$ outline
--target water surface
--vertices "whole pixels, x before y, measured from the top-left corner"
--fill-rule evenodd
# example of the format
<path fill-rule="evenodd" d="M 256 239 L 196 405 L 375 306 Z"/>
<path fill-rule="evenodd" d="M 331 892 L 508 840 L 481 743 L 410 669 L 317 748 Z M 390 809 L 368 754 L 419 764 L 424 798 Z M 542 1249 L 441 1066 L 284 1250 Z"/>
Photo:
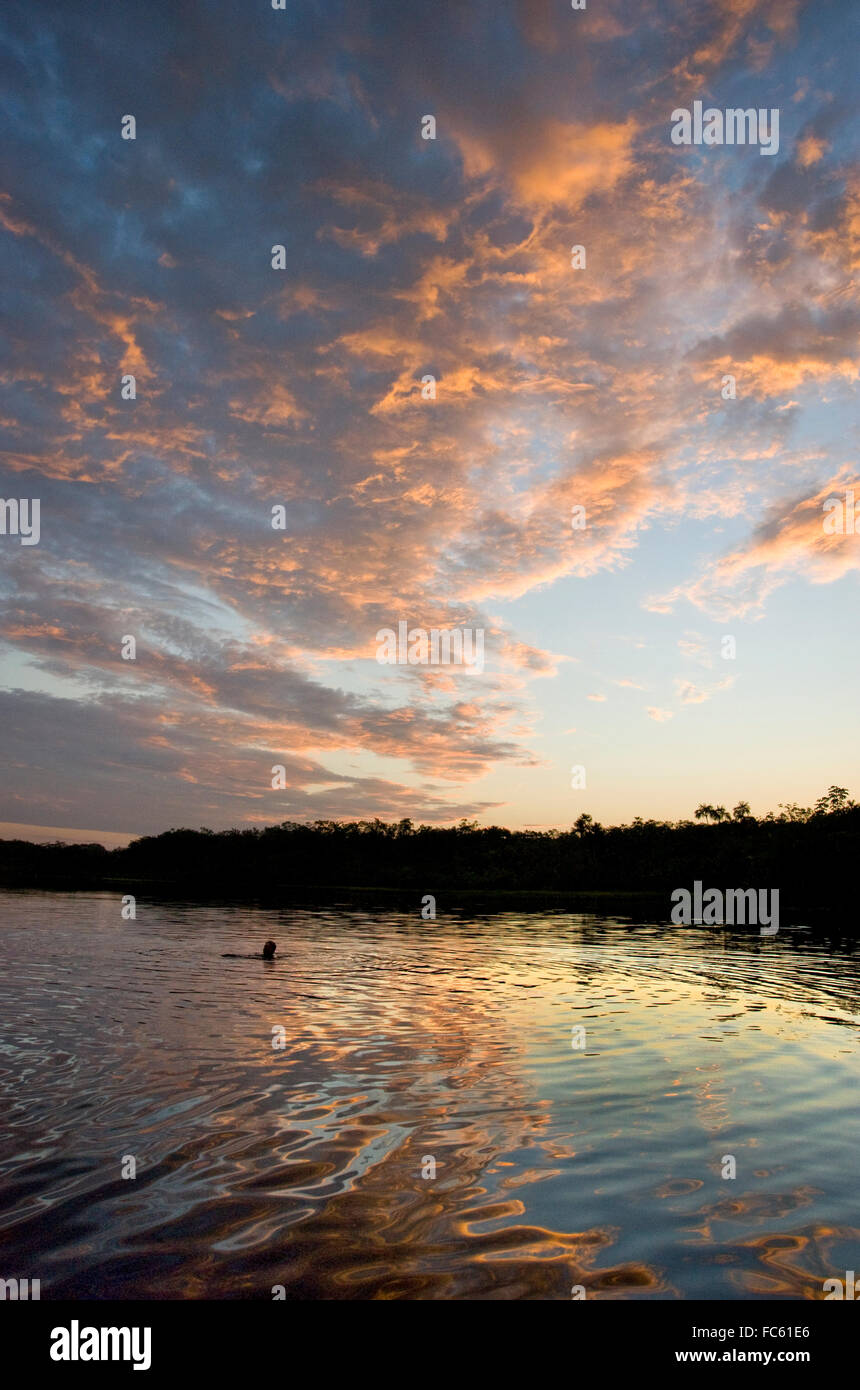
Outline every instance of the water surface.
<path fill-rule="evenodd" d="M 591 1298 L 822 1298 L 822 1281 L 860 1267 L 860 1215 L 857 1193 L 858 953 L 853 944 L 790 929 L 771 939 L 714 929 L 675 928 L 563 913 L 422 919 L 418 915 L 138 901 L 137 921 L 122 921 L 118 894 L 1 893 L 0 900 L 0 1277 L 41 1278 L 43 1298 L 269 1298 L 279 1284 L 288 1298 L 569 1298 L 577 1285 Z M 221 959 L 221 951 L 258 951 L 269 935 L 279 943 L 277 962 Z M 722 1177 L 729 1154 L 738 1177 Z"/>

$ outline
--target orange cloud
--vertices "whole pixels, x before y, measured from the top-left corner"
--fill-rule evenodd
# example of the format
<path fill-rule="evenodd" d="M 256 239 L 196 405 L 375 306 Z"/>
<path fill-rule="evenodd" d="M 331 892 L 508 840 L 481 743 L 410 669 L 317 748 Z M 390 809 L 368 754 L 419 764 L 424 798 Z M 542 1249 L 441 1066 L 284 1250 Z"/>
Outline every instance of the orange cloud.
<path fill-rule="evenodd" d="M 647 707 L 646 712 L 650 718 L 656 722 L 666 722 L 674 717 L 674 713 L 672 711 L 657 707 Z"/>
<path fill-rule="evenodd" d="M 839 533 L 829 529 L 837 512 L 824 504 L 836 500 L 847 513 L 845 498 L 850 490 L 860 504 L 860 485 L 846 466 L 813 495 L 774 509 L 771 519 L 760 525 L 749 542 L 717 560 L 700 578 L 646 604 L 654 611 L 670 611 L 681 597 L 718 618 L 753 616 L 760 612 L 764 598 L 793 576 L 802 575 L 811 583 L 829 584 L 860 568 L 860 524 L 856 533 Z"/>

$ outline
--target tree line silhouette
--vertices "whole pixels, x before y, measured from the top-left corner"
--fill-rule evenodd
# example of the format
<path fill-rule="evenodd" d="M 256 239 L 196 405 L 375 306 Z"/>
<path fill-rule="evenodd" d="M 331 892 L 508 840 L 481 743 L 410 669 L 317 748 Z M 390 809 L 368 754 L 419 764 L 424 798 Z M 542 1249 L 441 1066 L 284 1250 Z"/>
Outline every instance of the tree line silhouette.
<path fill-rule="evenodd" d="M 109 850 L 97 844 L 39 844 L 18 840 L 0 840 L 0 882 L 6 886 L 133 889 L 134 884 L 164 885 L 183 895 L 275 896 L 288 890 L 313 889 L 338 897 L 345 890 L 399 890 L 422 894 L 450 892 L 560 894 L 663 894 L 701 879 L 707 886 L 778 888 L 786 905 L 852 905 L 860 836 L 860 808 L 843 788 L 831 786 L 812 808 L 789 804 L 758 819 L 742 801 L 731 811 L 703 802 L 690 820 L 669 822 L 637 817 L 629 824 L 605 827 L 583 812 L 568 830 L 511 830 L 464 820 L 454 827 L 416 826 L 408 819 L 388 823 L 381 820 L 288 822 L 267 827 L 218 831 L 180 828 L 133 840 L 127 847 Z"/>

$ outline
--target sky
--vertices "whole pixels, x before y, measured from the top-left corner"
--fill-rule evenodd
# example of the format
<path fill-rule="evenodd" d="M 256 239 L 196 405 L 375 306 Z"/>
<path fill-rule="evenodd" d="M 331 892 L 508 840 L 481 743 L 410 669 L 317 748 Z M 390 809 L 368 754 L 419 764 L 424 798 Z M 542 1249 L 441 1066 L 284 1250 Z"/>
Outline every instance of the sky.
<path fill-rule="evenodd" d="M 179 825 L 221 827 L 326 818 L 568 827 L 584 810 L 605 823 L 690 816 L 698 803 L 809 804 L 834 781 L 860 794 L 856 720 L 860 538 L 826 504 L 856 488 L 860 227 L 856 86 L 858 9 L 846 0 L 586 0 L 498 0 L 494 4 L 239 0 L 65 3 L 7 0 L 0 14 L 4 148 L 0 178 L 0 495 L 39 504 L 39 542 L 26 545 L 8 513 L 0 543 L 0 834 L 118 840 Z M 779 111 L 779 146 L 673 143 L 674 111 L 706 108 Z M 481 665 L 381 663 L 379 633 L 399 625 L 482 634 Z"/>

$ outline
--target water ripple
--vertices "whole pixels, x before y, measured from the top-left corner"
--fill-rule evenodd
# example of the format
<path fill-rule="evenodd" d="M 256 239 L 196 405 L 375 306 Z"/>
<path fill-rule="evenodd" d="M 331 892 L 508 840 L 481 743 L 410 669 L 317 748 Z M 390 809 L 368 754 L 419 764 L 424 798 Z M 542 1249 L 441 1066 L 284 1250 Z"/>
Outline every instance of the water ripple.
<path fill-rule="evenodd" d="M 0 1148 L 0 1233 L 5 1277 L 40 1277 L 44 1297 L 271 1297 L 274 1286 L 302 1298 L 570 1298 L 578 1285 L 592 1298 L 821 1298 L 823 1280 L 855 1266 L 859 1217 L 851 1177 L 860 1131 L 854 1100 L 860 1043 L 859 957 L 851 943 L 795 931 L 768 938 L 559 913 L 423 920 L 417 915 L 139 902 L 136 922 L 121 920 L 119 894 L 0 894 L 0 1096 L 5 1122 Z M 220 953 L 256 951 L 268 936 L 280 943 L 277 961 L 223 960 Z M 726 1154 L 737 1161 L 736 1179 L 721 1176 Z M 574 1027 L 585 1027 L 584 1046 L 571 1046 Z"/>

